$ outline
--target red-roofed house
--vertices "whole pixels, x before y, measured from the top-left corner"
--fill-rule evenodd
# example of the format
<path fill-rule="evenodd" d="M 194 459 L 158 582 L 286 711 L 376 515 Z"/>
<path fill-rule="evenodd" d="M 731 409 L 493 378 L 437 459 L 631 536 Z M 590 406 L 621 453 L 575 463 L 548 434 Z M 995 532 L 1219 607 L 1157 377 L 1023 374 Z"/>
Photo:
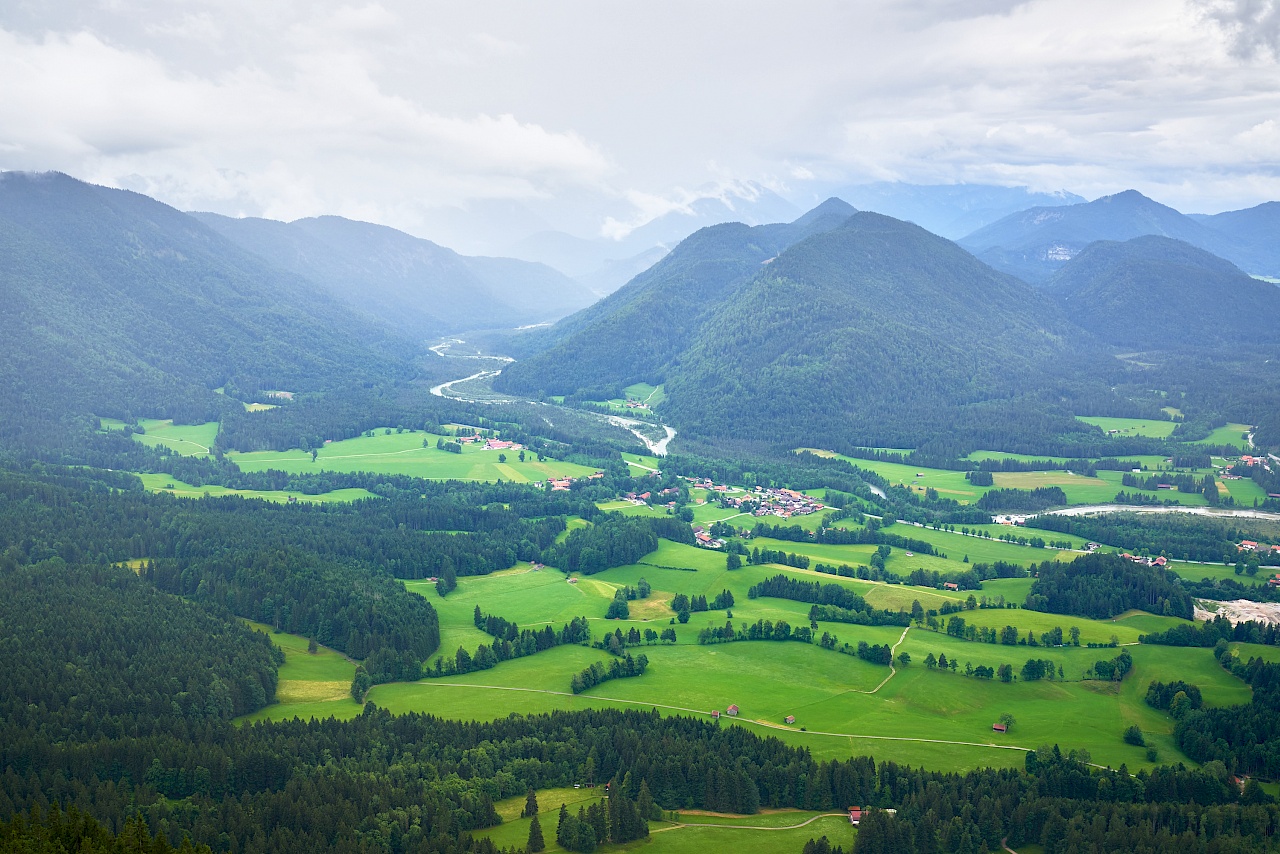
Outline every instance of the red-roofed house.
<path fill-rule="evenodd" d="M 736 704 L 732 704 L 728 706 L 726 711 L 729 716 L 734 716 L 736 717 L 739 713 L 739 708 Z"/>
<path fill-rule="evenodd" d="M 848 811 L 849 819 L 852 825 L 857 826 L 862 818 L 863 810 L 861 807 L 848 807 Z"/>

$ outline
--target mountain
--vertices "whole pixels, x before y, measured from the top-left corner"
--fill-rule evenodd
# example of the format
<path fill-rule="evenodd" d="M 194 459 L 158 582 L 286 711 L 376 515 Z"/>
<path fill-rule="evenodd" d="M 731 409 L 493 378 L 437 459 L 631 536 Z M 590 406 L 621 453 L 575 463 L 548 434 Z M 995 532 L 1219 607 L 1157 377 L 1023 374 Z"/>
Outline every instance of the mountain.
<path fill-rule="evenodd" d="M 1260 319 L 1280 317 L 1280 287 L 1252 278 L 1228 261 L 1180 241 L 1158 236 L 1144 236 L 1124 242 L 1102 241 L 1091 244 L 1064 265 L 1047 283 L 1045 292 L 1057 300 L 1076 323 L 1116 346 L 1138 349 L 1184 349 L 1238 343 L 1273 343 L 1276 332 Z"/>
<path fill-rule="evenodd" d="M 73 413 L 118 416 L 217 411 L 219 387 L 250 393 L 260 389 L 306 391 L 374 376 L 408 376 L 412 348 L 374 321 L 332 301 L 307 281 L 273 268 L 187 215 L 140 194 L 90 185 L 58 173 L 37 174 L 0 172 L 0 404 L 36 413 Z"/>
<path fill-rule="evenodd" d="M 1021 418 L 1009 411 L 1009 401 L 1038 394 L 1047 379 L 1096 348 L 1049 299 L 1021 281 L 991 269 L 948 241 L 912 224 L 871 213 L 857 213 L 839 228 L 820 233 L 790 247 L 707 317 L 667 380 L 667 413 L 675 423 L 698 436 L 749 436 L 763 441 L 861 443 L 910 440 L 912 447 L 923 438 Z M 1043 418 L 1046 407 L 1036 405 L 1034 418 Z"/>
<path fill-rule="evenodd" d="M 686 239 L 658 263 L 600 302 L 526 338 L 525 343 L 513 342 L 517 354 L 534 354 L 508 367 L 495 381 L 495 387 L 503 391 L 540 395 L 576 394 L 585 390 L 600 391 L 661 377 L 709 313 L 780 251 L 804 238 L 839 225 L 855 211 L 841 200 L 831 199 L 792 223 L 755 226 L 731 222 L 702 229 Z"/>
<path fill-rule="evenodd" d="M 1124 241 L 1144 235 L 1157 235 L 1180 240 L 1224 256 L 1223 247 L 1232 242 L 1221 233 L 1132 190 L 1085 203 L 1060 207 L 1036 207 L 1008 216 L 957 241 L 991 266 L 1034 283 L 1043 283 L 1060 267 L 1090 244 L 1098 240 Z"/>
<path fill-rule="evenodd" d="M 1230 211 L 1214 215 L 1191 215 L 1194 220 L 1223 234 L 1240 246 L 1231 255 L 1232 260 L 1239 266 L 1253 274 L 1280 279 L 1280 202 L 1272 201 L 1244 210 Z"/>
<path fill-rule="evenodd" d="M 218 233 L 280 268 L 318 283 L 334 297 L 369 313 L 409 335 L 424 338 L 480 328 L 509 327 L 553 321 L 593 303 L 597 296 L 590 289 L 547 266 L 509 258 L 467 257 L 436 244 L 387 227 L 331 216 L 303 219 L 288 223 L 252 218 L 236 219 L 200 212 L 192 215 Z"/>
<path fill-rule="evenodd" d="M 1071 323 L 1050 298 L 1023 282 L 993 270 L 951 242 L 910 224 L 872 213 L 855 213 L 834 199 L 791 225 L 749 228 L 736 223 L 702 230 L 677 247 L 666 259 L 609 298 L 542 333 L 548 348 L 509 367 L 498 380 L 504 389 L 535 394 L 576 394 L 591 400 L 638 381 L 666 382 L 665 416 L 686 436 L 804 445 L 908 442 L 907 447 L 953 431 L 991 429 L 1061 431 L 1071 429 L 1063 413 L 1038 401 L 1046 385 L 1084 364 L 1083 377 L 1102 375 L 1116 364 L 1093 338 Z"/>
<path fill-rule="evenodd" d="M 601 295 L 610 293 L 655 262 L 679 242 L 700 228 L 727 222 L 738 222 L 751 225 L 781 222 L 793 219 L 799 212 L 793 204 L 765 187 L 750 181 L 726 186 L 706 185 L 693 192 L 688 202 L 635 227 L 629 227 L 611 217 L 606 218 L 613 236 L 580 237 L 558 230 L 537 231 L 508 246 L 505 251 L 515 257 L 547 264 L 586 284 Z"/>
<path fill-rule="evenodd" d="M 878 182 L 839 188 L 833 194 L 860 209 L 875 212 L 914 223 L 938 235 L 952 239 L 960 238 L 1009 215 L 1033 207 L 1049 207 L 1076 204 L 1086 200 L 1065 190 L 1054 193 L 1035 192 L 1025 187 L 1007 187 L 981 184 L 917 185 L 895 182 Z"/>

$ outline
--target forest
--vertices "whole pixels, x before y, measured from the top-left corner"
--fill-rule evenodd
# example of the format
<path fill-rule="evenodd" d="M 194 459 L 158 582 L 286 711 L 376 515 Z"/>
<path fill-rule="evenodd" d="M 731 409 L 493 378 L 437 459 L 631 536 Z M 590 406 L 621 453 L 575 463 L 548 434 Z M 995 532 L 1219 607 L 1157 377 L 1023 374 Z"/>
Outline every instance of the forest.
<path fill-rule="evenodd" d="M 1030 568 L 1036 577 L 1023 605 L 1031 610 L 1101 619 L 1108 619 L 1131 609 L 1145 610 L 1155 614 L 1191 619 L 1193 611 L 1192 597 L 1184 590 L 1176 574 L 1161 568 L 1137 563 L 1119 555 L 1094 552 L 1067 563 L 1047 561 Z"/>

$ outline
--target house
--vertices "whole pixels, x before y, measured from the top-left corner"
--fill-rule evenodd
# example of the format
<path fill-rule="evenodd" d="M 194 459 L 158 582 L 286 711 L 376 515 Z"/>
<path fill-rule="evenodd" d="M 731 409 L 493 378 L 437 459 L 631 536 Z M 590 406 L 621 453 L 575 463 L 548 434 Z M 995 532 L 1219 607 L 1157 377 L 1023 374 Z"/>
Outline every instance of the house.
<path fill-rule="evenodd" d="M 1163 556 L 1159 556 L 1152 561 L 1152 565 L 1161 567 L 1165 567 L 1167 564 L 1167 559 Z"/>
<path fill-rule="evenodd" d="M 719 710 L 713 710 L 711 713 L 712 718 L 717 720 L 720 718 L 721 714 Z"/>
<path fill-rule="evenodd" d="M 1007 725 L 1003 723 L 995 723 L 991 726 L 993 731 L 999 733 L 1007 733 Z"/>
<path fill-rule="evenodd" d="M 784 723 L 789 724 L 794 724 L 796 720 L 793 715 L 787 715 L 784 719 Z"/>
<path fill-rule="evenodd" d="M 739 713 L 739 708 L 736 704 L 732 704 L 727 707 L 726 713 L 730 716 L 736 717 Z"/>
<path fill-rule="evenodd" d="M 857 826 L 862 818 L 863 810 L 861 807 L 854 807 L 850 806 L 848 810 L 849 819 L 852 825 Z"/>
<path fill-rule="evenodd" d="M 1257 542 L 1253 541 L 1245 540 L 1240 543 L 1239 548 L 1240 551 L 1254 551 L 1257 547 Z"/>
<path fill-rule="evenodd" d="M 944 582 L 944 589 L 952 591 L 959 591 L 958 583 L 950 582 Z"/>
<path fill-rule="evenodd" d="M 1158 490 L 1171 490 L 1175 487 L 1171 484 L 1164 483 L 1160 483 L 1156 485 Z"/>
<path fill-rule="evenodd" d="M 1267 580 L 1267 584 L 1272 587 L 1280 588 L 1280 572 L 1275 575 Z"/>

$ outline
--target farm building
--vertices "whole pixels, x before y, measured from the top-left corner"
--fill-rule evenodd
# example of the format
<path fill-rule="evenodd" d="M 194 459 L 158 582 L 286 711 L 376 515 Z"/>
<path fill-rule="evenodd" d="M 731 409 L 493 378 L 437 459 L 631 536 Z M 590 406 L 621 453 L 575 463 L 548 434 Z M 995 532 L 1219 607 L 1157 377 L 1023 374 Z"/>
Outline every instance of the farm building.
<path fill-rule="evenodd" d="M 719 719 L 721 715 L 720 710 L 714 710 L 710 713 L 713 719 Z"/>
<path fill-rule="evenodd" d="M 1008 728 L 1006 724 L 1002 723 L 995 723 L 991 726 L 994 732 L 1002 733 L 1006 733 Z"/>
<path fill-rule="evenodd" d="M 863 810 L 861 807 L 849 807 L 848 810 L 849 820 L 853 826 L 857 826 L 862 818 Z"/>
<path fill-rule="evenodd" d="M 730 716 L 734 716 L 736 717 L 739 713 L 739 708 L 736 704 L 732 704 L 727 707 L 726 713 Z"/>
<path fill-rule="evenodd" d="M 793 715 L 787 715 L 784 719 L 785 724 L 794 724 L 796 719 Z"/>
<path fill-rule="evenodd" d="M 958 591 L 959 589 L 958 584 L 953 582 L 944 582 L 944 589 L 952 591 Z"/>

